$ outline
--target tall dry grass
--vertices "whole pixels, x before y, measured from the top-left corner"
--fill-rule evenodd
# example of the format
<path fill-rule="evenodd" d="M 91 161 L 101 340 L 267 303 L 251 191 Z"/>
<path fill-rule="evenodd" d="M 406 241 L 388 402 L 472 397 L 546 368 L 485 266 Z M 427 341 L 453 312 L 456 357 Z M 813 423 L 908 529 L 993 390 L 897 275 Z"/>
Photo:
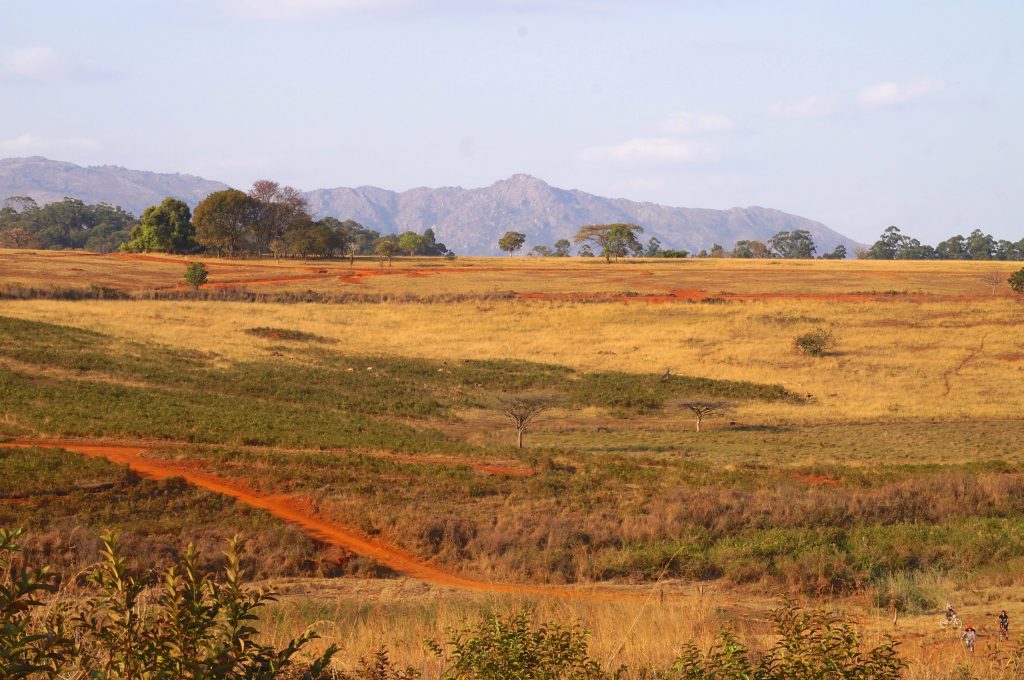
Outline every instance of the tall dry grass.
<path fill-rule="evenodd" d="M 1024 342 L 1014 330 L 1024 325 L 1024 305 L 998 298 L 990 301 L 915 303 L 897 301 L 852 303 L 780 300 L 732 303 L 727 305 L 492 301 L 434 304 L 269 305 L 143 301 L 12 301 L 0 303 L 0 314 L 81 327 L 129 339 L 215 353 L 230 361 L 271 356 L 272 344 L 255 342 L 245 330 L 260 326 L 294 329 L 334 340 L 333 351 L 446 359 L 519 359 L 554 363 L 586 370 L 613 369 L 654 373 L 666 370 L 705 377 L 775 383 L 812 398 L 809 404 L 750 404 L 736 418 L 760 422 L 829 422 L 834 420 L 1016 418 L 1019 414 L 1018 384 L 1024 375 Z M 791 341 L 796 334 L 820 325 L 834 331 L 840 342 L 835 354 L 817 358 L 795 354 Z"/>

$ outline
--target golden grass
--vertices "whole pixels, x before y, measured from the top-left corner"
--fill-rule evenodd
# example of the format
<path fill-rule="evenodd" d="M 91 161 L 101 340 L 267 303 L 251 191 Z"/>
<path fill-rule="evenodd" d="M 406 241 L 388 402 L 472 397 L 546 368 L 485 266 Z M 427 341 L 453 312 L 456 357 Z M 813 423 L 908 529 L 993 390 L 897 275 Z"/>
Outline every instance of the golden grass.
<path fill-rule="evenodd" d="M 422 643 L 428 639 L 443 641 L 447 629 L 469 627 L 492 611 L 506 615 L 529 607 L 537 620 L 581 625 L 591 631 L 590 652 L 607 670 L 624 664 L 634 670 L 668 667 L 687 641 L 708 650 L 719 630 L 733 630 L 745 644 L 762 649 L 774 643 L 768 614 L 782 602 L 749 591 L 673 583 L 651 588 L 623 588 L 631 597 L 622 601 L 546 600 L 506 596 L 484 596 L 436 589 L 409 580 L 346 582 L 303 579 L 278 583 L 285 596 L 271 611 L 263 635 L 279 645 L 310 627 L 321 635 L 320 648 L 336 643 L 341 649 L 337 665 L 350 670 L 358 660 L 386 646 L 395 665 L 409 665 L 424 672 L 424 677 L 438 677 L 440 662 Z M 969 658 L 955 632 L 939 630 L 940 613 L 910 616 L 902 615 L 894 627 L 891 613 L 869 607 L 861 596 L 833 602 L 803 601 L 802 606 L 830 609 L 857 623 L 866 645 L 880 645 L 888 634 L 900 641 L 901 654 L 912 664 L 904 676 L 909 680 L 941 680 L 959 678 L 956 668 L 966 664 L 979 679 L 1007 678 L 992 654 L 1009 651 L 1017 637 L 1001 643 L 996 640 L 996 614 L 1005 607 L 1012 621 L 1024 620 L 1024 606 L 1018 593 L 995 588 L 952 594 L 965 621 L 978 628 L 979 638 L 974 656 Z"/>
<path fill-rule="evenodd" d="M 736 414 L 737 419 L 764 422 L 810 422 L 913 418 L 1019 418 L 1019 386 L 1024 368 L 1024 339 L 1015 331 L 1024 321 L 1024 306 L 1008 299 L 923 303 L 893 302 L 834 303 L 811 300 L 770 300 L 720 305 L 506 301 L 482 303 L 297 305 L 201 302 L 23 301 L 0 303 L 0 314 L 91 329 L 123 338 L 215 353 L 230 361 L 270 356 L 274 342 L 258 340 L 244 332 L 250 327 L 269 326 L 300 330 L 336 340 L 330 351 L 453 359 L 510 358 L 555 363 L 586 370 L 665 371 L 716 378 L 778 383 L 801 395 L 814 395 L 810 404 L 755 404 Z M 790 344 L 794 335 L 817 326 L 832 328 L 841 341 L 836 355 L 816 358 L 797 355 Z"/>

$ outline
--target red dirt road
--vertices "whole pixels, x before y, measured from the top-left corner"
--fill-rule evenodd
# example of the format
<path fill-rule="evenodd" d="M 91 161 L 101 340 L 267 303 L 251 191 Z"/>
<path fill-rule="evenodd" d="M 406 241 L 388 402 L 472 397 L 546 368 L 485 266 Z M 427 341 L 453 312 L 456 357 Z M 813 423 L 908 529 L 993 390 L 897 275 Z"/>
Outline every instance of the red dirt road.
<path fill-rule="evenodd" d="M 33 440 L 7 443 L 0 443 L 0 447 L 26 447 L 35 446 L 59 448 L 88 456 L 101 458 L 127 466 L 141 476 L 159 480 L 177 477 L 206 490 L 229 496 L 249 506 L 263 510 L 293 525 L 303 533 L 319 541 L 370 558 L 402 574 L 437 585 L 472 591 L 526 595 L 542 595 L 561 599 L 618 600 L 629 596 L 625 593 L 601 592 L 565 587 L 496 583 L 459 576 L 431 565 L 399 548 L 369 537 L 356 530 L 318 516 L 296 499 L 283 496 L 269 496 L 211 474 L 175 465 L 170 462 L 144 457 L 145 447 L 90 442 L 86 443 L 63 440 Z"/>

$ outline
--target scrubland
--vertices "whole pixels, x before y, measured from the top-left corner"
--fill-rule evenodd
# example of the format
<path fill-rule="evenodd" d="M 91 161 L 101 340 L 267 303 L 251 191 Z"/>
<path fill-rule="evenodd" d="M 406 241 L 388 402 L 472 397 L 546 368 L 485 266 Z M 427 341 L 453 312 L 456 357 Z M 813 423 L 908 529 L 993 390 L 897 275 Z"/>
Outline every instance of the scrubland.
<path fill-rule="evenodd" d="M 827 603 L 863 623 L 867 642 L 893 631 L 903 642 L 911 678 L 954 678 L 965 659 L 953 636 L 937 631 L 938 610 L 949 598 L 983 635 L 969 669 L 980 677 L 997 677 L 993 617 L 1000 608 L 1024 617 L 1024 470 L 1020 389 L 1024 360 L 1024 306 L 1004 288 L 992 294 L 980 274 L 1013 263 L 700 261 L 644 263 L 540 259 L 375 263 L 213 262 L 210 281 L 223 284 L 224 299 L 146 299 L 179 283 L 185 260 L 0 253 L 0 284 L 9 290 L 106 286 L 132 299 L 0 299 L 0 435 L 10 440 L 78 439 L 143 442 L 151 459 L 207 472 L 267 495 L 295 497 L 323 516 L 458 575 L 489 581 L 599 589 L 601 597 L 559 598 L 460 593 L 409 581 L 361 557 L 330 548 L 261 512 L 177 481 L 142 480 L 122 467 L 48 448 L 1 450 L 0 525 L 28 527 L 27 550 L 70 572 L 93 560 L 100 528 L 119 527 L 141 568 L 165 564 L 174 547 L 193 540 L 211 567 L 225 538 L 238 530 L 252 537 L 246 563 L 256 576 L 283 580 L 288 594 L 268 621 L 265 635 L 285 639 L 313 622 L 353 660 L 386 643 L 397 661 L 436 671 L 421 641 L 491 609 L 509 613 L 528 602 L 542 618 L 580 623 L 592 630 L 595 655 L 635 667 L 663 665 L 689 639 L 705 646 L 723 625 L 765 645 L 764 613 L 785 592 L 809 604 Z M 527 389 L 557 393 L 560 401 L 526 433 L 526 449 L 518 450 L 494 397 Z M 833 331 L 840 344 L 824 357 L 795 353 L 793 336 L 818 327 Z M 679 400 L 729 401 L 729 412 L 709 419 L 698 434 Z M 322 296 L 351 295 L 354 288 L 366 299 L 320 303 L 272 301 L 308 289 Z M 263 302 L 232 301 L 243 288 L 258 293 Z"/>

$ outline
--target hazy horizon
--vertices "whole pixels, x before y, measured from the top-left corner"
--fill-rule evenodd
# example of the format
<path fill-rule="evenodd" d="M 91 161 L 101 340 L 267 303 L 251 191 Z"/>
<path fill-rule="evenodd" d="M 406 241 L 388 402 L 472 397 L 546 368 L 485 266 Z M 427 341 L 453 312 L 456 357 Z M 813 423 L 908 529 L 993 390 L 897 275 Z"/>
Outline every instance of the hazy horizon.
<path fill-rule="evenodd" d="M 1013 3 L 866 3 L 853 8 L 802 3 L 486 0 L 164 0 L 83 5 L 46 0 L 10 3 L 0 9 L 10 37 L 0 49 L 0 78 L 8 103 L 0 112 L 0 157 L 39 155 L 84 165 L 117 165 L 140 170 L 189 173 L 239 186 L 267 176 L 303 189 L 369 185 L 399 191 L 422 186 L 482 187 L 521 172 L 560 188 L 675 206 L 714 208 L 758 205 L 806 216 L 860 241 L 871 242 L 890 223 L 928 243 L 979 227 L 1001 238 L 1021 239 L 1022 137 L 1016 118 L 1024 103 L 1021 49 L 1016 45 L 1024 7 Z"/>

